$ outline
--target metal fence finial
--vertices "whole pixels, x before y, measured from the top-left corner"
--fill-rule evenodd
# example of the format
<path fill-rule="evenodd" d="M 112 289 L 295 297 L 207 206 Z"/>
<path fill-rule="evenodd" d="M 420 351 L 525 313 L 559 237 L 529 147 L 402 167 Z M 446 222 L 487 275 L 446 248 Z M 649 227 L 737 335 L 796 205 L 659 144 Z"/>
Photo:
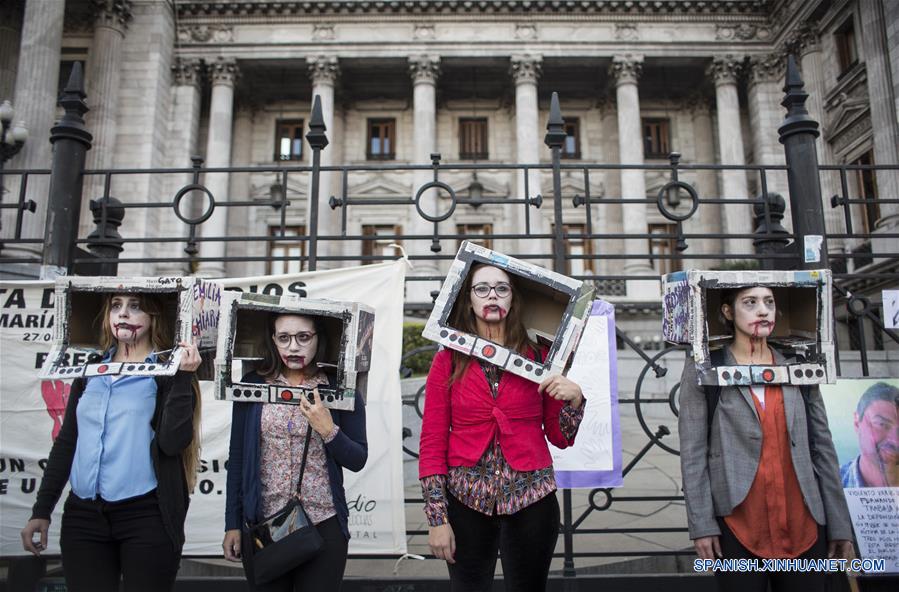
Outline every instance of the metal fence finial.
<path fill-rule="evenodd" d="M 324 149 L 329 143 L 326 133 L 326 127 L 323 115 L 320 95 L 315 95 L 313 105 L 309 126 L 309 131 L 306 135 L 307 140 L 313 149 Z"/>

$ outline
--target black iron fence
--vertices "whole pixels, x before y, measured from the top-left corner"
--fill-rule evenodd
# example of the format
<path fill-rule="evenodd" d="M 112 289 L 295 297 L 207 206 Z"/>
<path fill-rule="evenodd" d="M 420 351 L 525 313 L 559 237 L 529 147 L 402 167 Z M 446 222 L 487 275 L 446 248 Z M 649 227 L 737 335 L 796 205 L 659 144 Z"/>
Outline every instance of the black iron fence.
<path fill-rule="evenodd" d="M 615 297 L 621 310 L 636 309 L 657 317 L 661 309 L 658 299 L 634 297 L 628 290 L 629 282 L 659 281 L 661 273 L 685 267 L 788 269 L 830 267 L 834 273 L 837 347 L 847 375 L 870 376 L 872 364 L 888 359 L 873 352 L 897 347 L 899 334 L 885 328 L 879 290 L 899 285 L 899 195 L 865 194 L 866 180 L 884 179 L 883 187 L 896 187 L 899 165 L 819 166 L 814 148 L 818 127 L 805 110 L 806 95 L 791 59 L 785 89 L 786 118 L 779 131 L 787 166 L 687 164 L 674 152 L 667 161 L 633 165 L 563 161 L 560 155 L 565 135 L 559 100 L 553 95 L 545 143 L 550 150 L 547 163 L 513 164 L 446 162 L 436 153 L 426 165 L 392 164 L 321 166 L 321 152 L 328 145 L 320 105 L 316 98 L 307 139 L 312 151 L 312 164 L 206 168 L 198 157 L 191 168 L 84 170 L 84 152 L 92 139 L 83 124 L 84 97 L 77 65 L 60 102 L 67 112 L 53 131 L 54 165 L 51 170 L 6 170 L 0 186 L 5 184 L 2 270 L 40 269 L 45 273 L 116 274 L 119 266 L 165 266 L 185 273 L 202 271 L 205 264 L 265 274 L 262 266 L 288 262 L 303 269 L 393 259 L 395 254 L 374 248 L 392 242 L 401 243 L 419 270 L 408 278 L 409 286 L 424 282 L 436 289 L 443 277 L 440 266 L 453 258 L 459 240 L 483 240 L 516 256 L 545 263 L 578 278 L 596 281 L 599 294 Z M 612 507 L 634 503 L 683 501 L 680 495 L 627 495 L 627 477 L 654 448 L 678 455 L 668 423 L 677 421 L 676 387 L 662 397 L 643 395 L 647 381 L 665 377 L 671 356 L 682 357 L 677 347 L 666 347 L 618 327 L 619 346 L 633 351 L 644 364 L 634 385 L 619 385 L 623 410 L 631 407 L 647 439 L 624 466 L 625 489 L 593 489 L 580 513 L 574 511 L 571 491 L 563 491 L 562 557 L 565 577 L 575 575 L 575 558 L 689 555 L 691 550 L 649 550 L 645 548 L 578 551 L 577 538 L 590 535 L 634 534 L 647 535 L 687 531 L 685 527 L 593 528 L 587 521 Z M 49 176 L 48 216 L 43 236 L 30 236 L 23 230 L 41 198 L 29 189 L 38 179 L 46 185 Z M 719 175 L 744 175 L 753 197 L 708 195 Z M 95 229 L 86 236 L 77 237 L 83 186 L 103 186 L 102 195 L 90 202 Z M 645 198 L 626 197 L 617 188 L 623 170 L 640 173 L 655 195 Z M 514 232 L 492 233 L 489 227 L 453 223 L 488 211 L 494 220 L 514 220 Z M 358 220 L 380 211 L 379 220 L 407 219 L 409 228 L 370 233 Z M 163 191 L 160 200 L 118 199 L 149 178 Z M 231 183 L 230 200 L 213 194 L 208 185 L 215 176 L 227 176 Z M 136 219 L 147 219 L 142 236 L 121 236 L 119 226 Z M 224 208 L 233 222 L 257 219 L 264 222 L 215 225 L 210 220 Z M 409 315 L 427 313 L 431 303 L 425 298 L 408 302 Z M 415 190 L 364 189 L 386 179 Z M 822 236 L 820 257 L 807 257 L 804 246 Z M 423 391 L 404 402 L 421 414 Z M 551 176 L 551 194 L 541 196 L 539 178 Z M 646 412 L 647 406 L 671 412 L 667 420 Z M 428 346 L 407 352 L 406 358 L 436 350 Z M 822 197 L 822 179 L 835 195 Z M 425 530 L 407 530 L 410 537 L 425 537 Z M 792 232 L 782 223 L 789 210 Z M 415 446 L 405 446 L 406 455 L 415 457 Z M 415 496 L 405 503 L 422 504 Z M 551 208 L 551 220 L 541 214 Z"/>

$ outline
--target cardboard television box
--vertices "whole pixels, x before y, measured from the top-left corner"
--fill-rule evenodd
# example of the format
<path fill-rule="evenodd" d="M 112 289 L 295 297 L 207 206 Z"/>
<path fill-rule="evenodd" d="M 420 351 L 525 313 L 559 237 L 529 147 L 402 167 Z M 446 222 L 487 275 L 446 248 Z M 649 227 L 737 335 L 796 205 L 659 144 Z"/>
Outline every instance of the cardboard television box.
<path fill-rule="evenodd" d="M 444 346 L 495 364 L 508 371 L 538 383 L 550 376 L 563 372 L 577 344 L 592 303 L 594 290 L 591 285 L 466 241 L 461 246 L 450 268 L 423 332 L 423 336 Z M 451 319 L 460 293 L 473 266 L 479 263 L 493 265 L 514 276 L 517 288 L 521 293 L 515 295 L 518 303 L 526 303 L 522 311 L 524 324 L 533 340 L 550 348 L 542 363 L 528 359 L 496 343 L 451 326 Z"/>
<path fill-rule="evenodd" d="M 837 376 L 835 370 L 832 307 L 832 282 L 830 269 L 797 271 L 711 271 L 691 270 L 668 274 L 663 277 L 663 335 L 667 341 L 691 346 L 701 385 L 793 384 L 797 385 L 835 383 Z M 797 356 L 798 361 L 785 365 L 724 366 L 712 367 L 709 350 L 729 342 L 732 334 L 719 315 L 722 289 L 763 286 L 772 288 L 776 305 L 775 329 L 768 341 L 774 345 L 787 357 Z"/>
<path fill-rule="evenodd" d="M 334 409 L 353 410 L 357 396 L 365 397 L 371 360 L 374 324 L 374 309 L 361 303 L 311 299 L 300 299 L 293 295 L 274 296 L 228 291 L 222 300 L 221 322 L 215 366 L 215 394 L 217 399 L 241 402 L 299 404 L 301 396 L 312 397 L 311 389 L 241 382 L 246 374 L 256 369 L 261 362 L 271 336 L 269 330 L 269 320 L 272 314 L 294 314 L 319 318 L 324 326 L 326 345 L 325 359 L 315 361 L 335 386 L 321 385 L 319 392 L 325 406 Z"/>
<path fill-rule="evenodd" d="M 177 345 L 181 341 L 190 342 L 195 338 L 199 349 L 211 349 L 216 345 L 219 319 L 219 305 L 223 289 L 220 283 L 189 277 L 140 277 L 134 278 L 69 276 L 57 278 L 55 286 L 55 322 L 52 347 L 38 375 L 43 379 L 70 379 L 82 376 L 115 375 L 149 376 L 174 375 L 179 367 L 184 350 Z M 101 362 L 103 353 L 99 340 L 103 320 L 101 315 L 105 299 L 109 294 L 152 294 L 161 299 L 165 325 L 169 328 L 172 339 L 170 354 L 165 362 L 153 363 L 117 363 Z"/>

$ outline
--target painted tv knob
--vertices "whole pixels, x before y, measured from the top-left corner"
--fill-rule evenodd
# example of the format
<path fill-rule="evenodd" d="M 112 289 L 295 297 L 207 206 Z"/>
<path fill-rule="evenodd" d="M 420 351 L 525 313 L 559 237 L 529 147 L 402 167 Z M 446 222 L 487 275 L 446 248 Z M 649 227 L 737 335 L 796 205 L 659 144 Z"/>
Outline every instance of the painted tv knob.
<path fill-rule="evenodd" d="M 282 391 L 281 396 L 282 400 L 287 401 L 292 401 L 294 396 L 292 392 L 290 391 Z"/>
<path fill-rule="evenodd" d="M 485 345 L 482 350 L 482 354 L 484 357 L 491 358 L 496 354 L 496 348 L 491 345 Z"/>

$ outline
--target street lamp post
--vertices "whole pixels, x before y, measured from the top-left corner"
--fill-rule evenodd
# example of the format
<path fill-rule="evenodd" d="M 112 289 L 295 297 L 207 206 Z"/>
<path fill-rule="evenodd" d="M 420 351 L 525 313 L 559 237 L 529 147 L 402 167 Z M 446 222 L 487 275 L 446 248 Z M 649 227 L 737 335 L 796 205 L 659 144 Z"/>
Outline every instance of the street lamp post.
<path fill-rule="evenodd" d="M 28 136 L 27 130 L 21 122 L 14 127 L 12 124 L 15 112 L 10 102 L 6 99 L 0 106 L 0 203 L 2 203 L 5 190 L 3 179 L 3 171 L 6 162 L 18 153 L 23 147 Z M 0 216 L 0 230 L 2 230 L 2 216 Z"/>

